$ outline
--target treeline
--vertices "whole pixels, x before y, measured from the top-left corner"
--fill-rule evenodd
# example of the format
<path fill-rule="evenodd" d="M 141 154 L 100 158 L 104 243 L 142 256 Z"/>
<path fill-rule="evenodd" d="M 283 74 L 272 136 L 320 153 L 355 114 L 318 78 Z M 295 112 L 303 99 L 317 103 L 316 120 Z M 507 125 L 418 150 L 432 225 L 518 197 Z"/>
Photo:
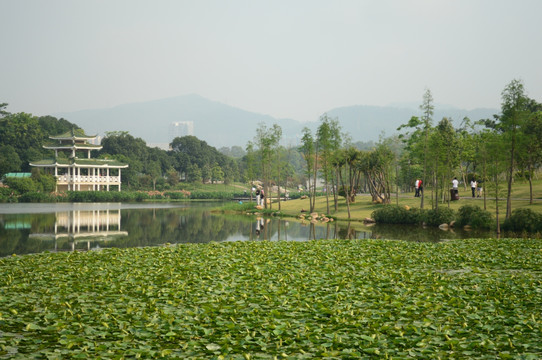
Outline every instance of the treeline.
<path fill-rule="evenodd" d="M 308 128 L 304 129 L 299 150 L 304 158 L 304 173 L 311 192 L 310 211 L 314 210 L 314 193 L 321 183 L 326 194 L 327 212 L 338 208 L 339 197 L 344 200 L 350 215 L 350 207 L 359 192 L 370 193 L 374 202 L 391 204 L 394 193 L 411 191 L 416 179 L 421 179 L 425 193 L 420 199 L 420 209 L 426 208 L 425 199 L 429 200 L 431 209 L 438 211 L 440 204 L 450 204 L 450 194 L 451 180 L 455 177 L 460 178 L 466 191 L 470 181 L 476 180 L 478 185 L 483 188 L 483 209 L 487 210 L 487 199 L 507 197 L 506 220 L 512 215 L 511 201 L 514 181 L 519 178 L 530 183 L 530 203 L 535 198 L 532 182 L 542 162 L 542 104 L 527 96 L 522 81 L 512 80 L 502 92 L 502 106 L 500 114 L 495 114 L 492 119 L 462 119 L 459 127 L 454 127 L 452 119 L 445 117 L 434 126 L 434 108 L 431 91 L 426 89 L 421 107 L 422 117 L 414 116 L 398 129 L 399 135 L 382 139 L 369 150 L 361 150 L 352 144 L 348 134 L 342 134 L 339 121 L 324 114 L 320 119 L 320 124 L 314 135 Z M 253 147 L 263 162 L 257 168 L 266 185 L 284 183 L 283 173 L 287 164 L 280 152 L 281 128 L 276 126 L 258 131 L 254 144 L 249 144 L 247 157 L 250 171 L 250 161 Z M 497 201 L 496 206 L 497 229 L 499 227 L 499 209 Z"/>
<path fill-rule="evenodd" d="M 242 147 L 222 148 L 222 152 L 193 136 L 175 138 L 170 145 L 170 150 L 148 147 L 143 139 L 134 137 L 126 132 L 108 132 L 101 142 L 102 150 L 93 152 L 92 156 L 99 158 L 113 158 L 130 165 L 122 173 L 123 190 L 171 190 L 183 188 L 186 183 L 219 183 L 247 182 L 247 153 Z M 80 129 L 77 125 L 66 120 L 48 116 L 37 117 L 27 113 L 9 113 L 6 109 L 8 104 L 2 103 L 0 107 L 0 178 L 11 172 L 39 172 L 29 166 L 29 162 L 54 157 L 53 151 L 44 149 L 43 145 L 48 142 L 50 136 L 55 136 L 73 129 Z M 283 151 L 291 164 L 287 180 L 293 184 L 303 183 L 304 180 L 297 175 L 302 173 L 300 155 L 294 147 Z M 35 173 L 31 178 L 15 180 L 12 185 L 23 192 L 27 186 L 30 192 L 41 191 L 50 191 L 48 187 L 43 189 L 35 180 L 39 178 Z M 256 171 L 255 176 L 261 175 Z"/>

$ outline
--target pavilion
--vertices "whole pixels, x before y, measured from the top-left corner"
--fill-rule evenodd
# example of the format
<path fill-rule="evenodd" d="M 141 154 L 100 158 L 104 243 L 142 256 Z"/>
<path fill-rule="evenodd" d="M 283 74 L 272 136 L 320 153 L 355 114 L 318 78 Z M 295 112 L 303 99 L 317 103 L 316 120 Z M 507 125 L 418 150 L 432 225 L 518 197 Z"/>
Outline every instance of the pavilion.
<path fill-rule="evenodd" d="M 47 159 L 29 163 L 31 166 L 45 169 L 47 173 L 54 175 L 57 180 L 57 186 L 56 191 L 97 191 L 115 189 L 121 190 L 121 169 L 129 166 L 116 160 L 100 159 L 95 159 L 91 158 L 91 151 L 103 149 L 101 145 L 95 145 L 88 142 L 95 139 L 96 135 L 92 136 L 86 135 L 82 129 L 73 129 L 63 134 L 49 137 L 51 141 L 42 146 L 46 149 L 54 150 L 54 159 Z"/>

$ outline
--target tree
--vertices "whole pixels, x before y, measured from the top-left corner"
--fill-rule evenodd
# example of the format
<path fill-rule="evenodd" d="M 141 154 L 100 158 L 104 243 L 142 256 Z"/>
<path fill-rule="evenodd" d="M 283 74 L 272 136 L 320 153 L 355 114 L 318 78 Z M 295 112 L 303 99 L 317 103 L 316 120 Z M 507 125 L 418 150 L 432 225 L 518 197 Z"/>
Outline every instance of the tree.
<path fill-rule="evenodd" d="M 539 167 L 542 163 L 542 145 L 541 141 L 542 137 L 542 111 L 536 111 L 538 112 L 530 113 L 521 131 L 521 140 L 519 144 L 520 149 L 518 159 L 519 165 L 525 170 L 526 176 L 529 182 L 530 196 L 530 204 L 533 205 L 533 187 L 532 180 L 534 175 L 535 169 Z"/>
<path fill-rule="evenodd" d="M 162 176 L 162 174 L 160 164 L 158 161 L 149 161 L 147 162 L 146 162 L 144 170 L 146 175 L 150 177 L 152 183 L 153 189 L 154 190 L 156 190 L 156 183 L 158 178 Z"/>
<path fill-rule="evenodd" d="M 340 148 L 340 128 L 338 124 L 338 120 L 330 118 L 325 114 L 320 117 L 321 123 L 317 130 L 317 140 L 319 152 L 319 157 L 321 161 L 321 172 L 323 176 L 326 192 L 326 206 L 327 212 L 329 215 L 329 185 L 330 179 L 333 179 L 334 173 L 332 163 L 332 158 L 335 151 Z"/>
<path fill-rule="evenodd" d="M 203 177 L 201 169 L 199 168 L 197 164 L 189 164 L 186 170 L 186 180 L 191 183 L 202 182 Z"/>
<path fill-rule="evenodd" d="M 11 172 L 15 172 L 20 171 L 22 163 L 20 159 L 18 154 L 13 146 L 9 145 L 2 145 L 0 148 L 0 177 L 5 174 Z"/>
<path fill-rule="evenodd" d="M 172 187 L 175 187 L 179 182 L 179 175 L 177 171 L 173 168 L 170 168 L 167 172 L 167 180 L 168 184 Z"/>
<path fill-rule="evenodd" d="M 439 196 L 443 201 L 447 196 L 445 190 L 448 187 L 444 185 L 452 178 L 451 173 L 458 164 L 458 157 L 457 152 L 458 146 L 457 133 L 452 124 L 450 119 L 445 117 L 437 125 L 430 133 L 429 142 L 430 153 L 428 159 L 432 163 L 434 190 L 435 190 L 434 207 L 438 209 Z M 439 182 L 440 184 L 440 196 L 439 193 Z"/>
<path fill-rule="evenodd" d="M 511 216 L 511 200 L 513 176 L 516 164 L 518 132 L 525 121 L 527 113 L 527 99 L 525 95 L 523 83 L 519 80 L 514 79 L 505 88 L 502 93 L 502 101 L 501 108 L 502 114 L 499 118 L 498 128 L 501 130 L 507 140 L 509 156 L 509 164 L 507 174 L 507 193 L 506 220 Z"/>
<path fill-rule="evenodd" d="M 282 134 L 282 130 L 280 126 L 276 124 L 273 124 L 272 128 L 268 128 L 261 122 L 258 128 L 257 127 L 255 142 L 261 155 L 261 166 L 264 184 L 264 189 L 266 197 L 270 198 L 270 185 L 272 173 L 272 166 L 273 158 L 278 152 L 278 147 Z M 267 200 L 265 203 L 267 209 Z"/>
<path fill-rule="evenodd" d="M 302 145 L 300 148 L 300 152 L 301 152 L 305 161 L 306 173 L 308 180 L 308 190 L 312 195 L 309 200 L 311 214 L 314 210 L 315 200 L 316 178 L 312 174 L 316 172 L 317 166 L 317 157 L 315 147 L 315 142 L 312 134 L 309 128 L 305 127 L 303 130 Z"/>
<path fill-rule="evenodd" d="M 422 179 L 423 183 L 427 183 L 426 181 L 427 169 L 427 160 L 428 142 L 429 132 L 431 128 L 432 124 L 432 117 L 434 113 L 433 98 L 431 93 L 429 89 L 426 89 L 423 98 L 423 102 L 420 108 L 423 114 L 421 119 L 423 124 L 424 136 L 424 152 L 423 156 L 424 160 L 423 165 L 423 174 Z M 424 207 L 424 198 L 423 189 L 422 187 L 421 195 L 421 199 L 420 208 L 423 209 Z"/>

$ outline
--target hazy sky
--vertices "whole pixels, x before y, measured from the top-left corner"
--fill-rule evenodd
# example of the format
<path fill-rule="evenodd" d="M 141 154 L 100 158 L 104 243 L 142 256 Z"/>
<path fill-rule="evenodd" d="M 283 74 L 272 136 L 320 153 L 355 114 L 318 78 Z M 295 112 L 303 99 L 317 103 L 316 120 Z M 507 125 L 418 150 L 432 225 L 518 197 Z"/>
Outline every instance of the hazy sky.
<path fill-rule="evenodd" d="M 529 96 L 542 102 L 542 0 L 437 0 L 281 1 L 195 0 L 191 1 L 139 0 L 0 0 L 0 101 L 9 103 L 8 111 L 43 115 L 59 112 L 108 107 L 193 93 L 246 110 L 303 121 L 316 120 L 320 114 L 335 107 L 354 105 L 384 105 L 408 102 L 421 103 L 425 88 L 430 88 L 435 102 L 469 109 L 480 107 L 500 107 L 501 91 L 513 79 L 522 79 Z"/>

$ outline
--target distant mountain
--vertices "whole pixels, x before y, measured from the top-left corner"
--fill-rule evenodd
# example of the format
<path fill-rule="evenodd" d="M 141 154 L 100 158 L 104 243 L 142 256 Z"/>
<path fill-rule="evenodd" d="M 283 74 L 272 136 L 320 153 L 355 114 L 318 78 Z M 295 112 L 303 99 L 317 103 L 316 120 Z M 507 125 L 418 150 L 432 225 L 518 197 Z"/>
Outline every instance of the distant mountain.
<path fill-rule="evenodd" d="M 193 122 L 193 135 L 217 148 L 237 145 L 243 147 L 255 137 L 257 126 L 262 123 L 269 127 L 276 123 L 282 127 L 284 144 L 298 145 L 301 137 L 302 128 L 306 126 L 314 130 L 318 127 L 318 121 L 304 123 L 290 119 L 277 119 L 270 116 L 247 111 L 206 99 L 197 95 L 186 95 L 177 97 L 145 102 L 120 105 L 112 108 L 87 110 L 52 114 L 78 125 L 90 134 L 104 135 L 107 131 L 127 131 L 135 137 L 140 137 L 153 146 L 159 144 L 164 146 L 172 140 L 171 123 L 178 122 Z M 364 106 L 359 105 L 333 109 L 327 112 L 329 116 L 338 117 L 342 130 L 350 134 L 353 141 L 377 141 L 380 134 L 384 132 L 386 136 L 394 135 L 397 127 L 406 122 L 414 115 L 419 116 L 416 110 L 408 108 Z M 474 120 L 490 117 L 499 111 L 495 109 L 480 109 L 469 111 L 454 109 L 440 110 L 436 108 L 434 117 L 435 123 L 444 116 L 452 117 L 458 123 L 465 115 Z"/>
<path fill-rule="evenodd" d="M 177 97 L 145 102 L 121 105 L 106 109 L 85 110 L 79 111 L 53 114 L 57 117 L 62 117 L 82 127 L 87 133 L 102 135 L 109 131 L 127 131 L 135 137 L 140 137 L 150 144 L 168 144 L 172 139 L 170 124 L 176 122 L 193 122 L 194 136 L 205 141 L 210 145 L 216 147 L 239 145 L 244 147 L 248 141 L 253 140 L 256 134 L 256 127 L 262 122 L 269 126 L 276 123 L 282 127 L 284 134 L 297 133 L 301 127 L 296 120 L 276 119 L 270 116 L 254 113 L 209 100 L 197 95 L 186 95 Z"/>

